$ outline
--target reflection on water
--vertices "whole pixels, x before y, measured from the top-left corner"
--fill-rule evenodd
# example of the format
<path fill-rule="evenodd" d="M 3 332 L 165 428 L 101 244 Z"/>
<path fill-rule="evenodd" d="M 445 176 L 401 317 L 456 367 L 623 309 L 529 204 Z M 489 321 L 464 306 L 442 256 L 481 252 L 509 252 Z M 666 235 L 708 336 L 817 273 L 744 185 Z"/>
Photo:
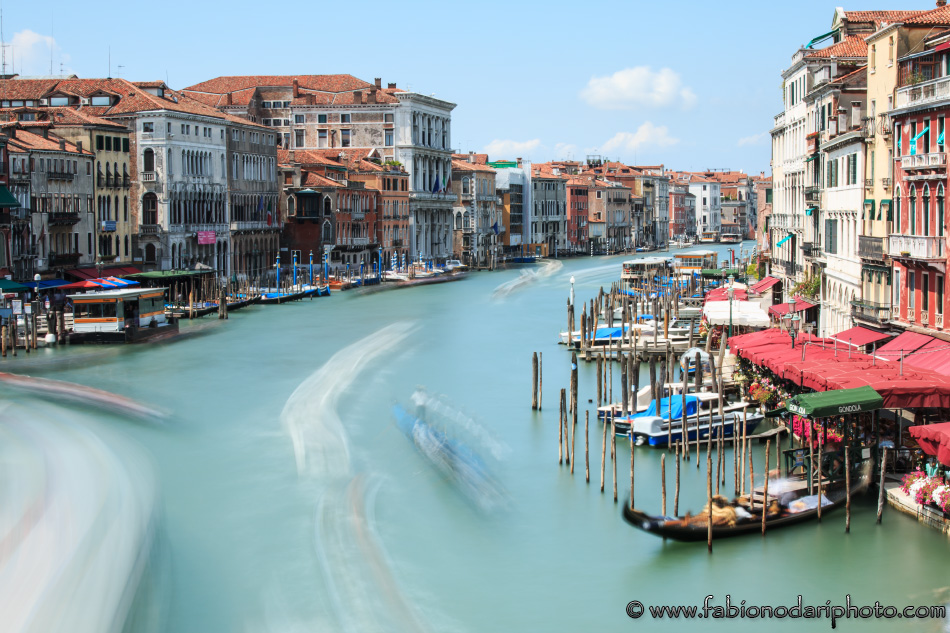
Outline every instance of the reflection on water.
<path fill-rule="evenodd" d="M 152 557 L 156 539 L 156 486 L 151 464 L 139 448 L 90 417 L 54 405 L 32 402 L 7 401 L 0 412 L 0 579 L 0 611 L 3 631 L 86 631 L 91 632 L 122 631 L 133 608 L 146 610 L 150 606 L 137 599 L 145 575 L 153 573 Z M 155 579 L 150 577 L 144 584 L 151 585 Z"/>

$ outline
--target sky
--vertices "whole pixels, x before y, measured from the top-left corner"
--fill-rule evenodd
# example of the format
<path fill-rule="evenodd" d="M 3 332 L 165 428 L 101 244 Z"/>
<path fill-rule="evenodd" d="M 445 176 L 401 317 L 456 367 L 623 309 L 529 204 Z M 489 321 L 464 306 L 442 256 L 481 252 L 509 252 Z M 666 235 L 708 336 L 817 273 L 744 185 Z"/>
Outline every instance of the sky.
<path fill-rule="evenodd" d="M 778 10 L 773 2 L 610 1 L 556 2 L 417 2 L 408 0 L 325 2 L 287 0 L 271 7 L 259 2 L 95 2 L 1 3 L 7 69 L 25 75 L 74 73 L 81 77 L 115 76 L 138 81 L 163 79 L 174 89 L 222 75 L 347 73 L 369 82 L 375 78 L 458 104 L 452 115 L 452 141 L 456 150 L 487 152 L 492 159 L 582 159 L 591 154 L 632 164 L 664 164 L 669 168 L 694 171 L 719 168 L 768 173 L 771 149 L 769 130 L 781 108 L 781 73 L 798 47 L 830 29 L 836 4 L 812 0 L 797 0 Z M 845 10 L 930 9 L 935 3 L 892 0 L 885 4 L 844 5 Z"/>

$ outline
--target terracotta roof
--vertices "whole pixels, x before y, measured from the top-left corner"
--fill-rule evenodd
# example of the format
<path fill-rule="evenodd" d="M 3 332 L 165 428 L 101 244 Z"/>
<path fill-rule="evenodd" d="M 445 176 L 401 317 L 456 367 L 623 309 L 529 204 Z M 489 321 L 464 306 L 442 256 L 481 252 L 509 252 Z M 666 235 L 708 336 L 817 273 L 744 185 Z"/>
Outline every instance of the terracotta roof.
<path fill-rule="evenodd" d="M 863 37 L 857 36 L 848 36 L 840 42 L 822 49 L 808 52 L 805 56 L 808 58 L 829 58 L 833 57 L 854 58 L 867 58 L 867 44 Z"/>
<path fill-rule="evenodd" d="M 466 160 L 461 160 L 454 157 L 451 163 L 453 172 L 463 173 L 467 172 L 496 173 L 494 169 L 486 165 L 477 163 L 471 163 Z"/>
<path fill-rule="evenodd" d="M 103 127 L 108 127 L 123 131 L 127 131 L 128 128 L 124 125 L 110 121 L 87 112 L 86 109 L 75 109 L 67 107 L 47 108 L 50 119 L 57 126 L 78 126 L 91 125 Z"/>
<path fill-rule="evenodd" d="M 294 150 L 278 149 L 277 151 L 278 163 L 285 164 L 298 163 L 302 165 L 321 165 L 338 167 L 342 167 L 341 163 L 325 156 L 323 151 L 319 150 L 310 150 L 298 149 Z M 291 151 L 295 155 L 292 162 L 290 156 Z"/>
<path fill-rule="evenodd" d="M 81 152 L 77 146 L 68 141 L 64 141 L 65 150 L 61 149 L 60 144 L 62 139 L 54 134 L 50 134 L 48 139 L 39 134 L 20 129 L 16 131 L 16 135 L 8 140 L 8 148 L 12 151 L 18 149 L 22 151 L 34 150 L 45 151 L 65 151 L 69 153 L 91 156 L 93 154 L 88 150 L 84 148 Z"/>
<path fill-rule="evenodd" d="M 369 88 L 374 85 L 347 74 L 337 74 L 333 75 L 281 75 L 222 76 L 190 86 L 184 90 L 221 94 L 250 88 L 267 87 L 292 87 L 296 78 L 299 87 L 315 91 L 335 93 Z"/>
<path fill-rule="evenodd" d="M 950 25 L 950 6 L 943 6 L 928 11 L 920 12 L 916 15 L 903 20 L 905 25 L 945 26 Z"/>
<path fill-rule="evenodd" d="M 488 154 L 484 154 L 474 153 L 472 155 L 475 163 L 482 165 L 487 164 L 488 160 Z M 453 152 L 452 157 L 455 161 L 456 160 L 468 162 L 470 154 L 454 154 Z"/>
<path fill-rule="evenodd" d="M 893 23 L 902 21 L 906 22 L 907 19 L 927 11 L 913 10 L 887 10 L 883 11 L 844 11 L 845 19 L 849 22 L 862 22 L 873 23 L 877 25 L 883 22 Z"/>
<path fill-rule="evenodd" d="M 343 187 L 343 184 L 321 175 L 308 171 L 304 171 L 303 186 L 312 187 Z"/>

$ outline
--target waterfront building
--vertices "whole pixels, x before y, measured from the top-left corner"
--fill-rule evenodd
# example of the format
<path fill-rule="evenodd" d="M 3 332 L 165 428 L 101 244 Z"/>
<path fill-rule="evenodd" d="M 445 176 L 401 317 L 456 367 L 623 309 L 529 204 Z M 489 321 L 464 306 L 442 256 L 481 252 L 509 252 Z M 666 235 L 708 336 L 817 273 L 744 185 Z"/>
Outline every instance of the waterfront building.
<path fill-rule="evenodd" d="M 391 160 L 383 161 L 380 156 L 362 157 L 356 152 L 350 152 L 341 157 L 341 161 L 345 160 L 347 168 L 347 180 L 363 182 L 367 191 L 376 190 L 378 197 L 376 212 L 376 233 L 370 243 L 377 245 L 383 268 L 388 268 L 394 256 L 402 261 L 403 257 L 410 258 L 412 253 L 409 249 L 410 223 L 409 177 L 402 165 Z"/>
<path fill-rule="evenodd" d="M 487 164 L 487 156 L 470 153 L 453 155 L 451 193 L 454 199 L 453 216 L 453 257 L 472 267 L 491 267 L 497 256 L 497 245 L 501 243 L 498 238 L 503 229 L 498 211 L 500 204 L 496 189 L 495 170 Z"/>
<path fill-rule="evenodd" d="M 20 168 L 18 175 L 29 176 L 29 245 L 26 251 L 31 257 L 18 270 L 22 280 L 28 280 L 36 273 L 52 277 L 61 277 L 65 271 L 83 265 L 92 265 L 95 261 L 94 235 L 95 231 L 93 160 L 92 152 L 55 135 L 45 126 L 30 131 L 17 122 L 4 125 L 2 130 L 9 135 L 7 146 L 11 160 L 15 159 Z"/>
<path fill-rule="evenodd" d="M 567 209 L 568 235 L 568 241 L 571 248 L 575 253 L 581 254 L 592 252 L 588 234 L 590 185 L 590 179 L 574 176 L 567 181 L 568 202 Z"/>
<path fill-rule="evenodd" d="M 4 249 L 7 253 L 3 265 L 14 280 L 25 281 L 34 278 L 36 261 L 36 238 L 32 233 L 32 205 L 31 193 L 32 175 L 29 152 L 23 151 L 11 153 L 9 149 L 8 140 L 17 133 L 15 125 L 1 131 L 0 136 L 0 157 L 8 169 L 3 170 L 3 181 L 18 206 L 4 209 L 0 215 L 3 219 L 0 228 L 4 237 Z"/>
<path fill-rule="evenodd" d="M 631 189 L 617 182 L 605 181 L 604 193 L 605 201 L 606 232 L 610 251 L 615 252 L 624 251 L 631 247 L 632 205 Z"/>
<path fill-rule="evenodd" d="M 530 215 L 528 253 L 554 257 L 560 253 L 569 250 L 567 242 L 567 184 L 568 176 L 562 174 L 559 168 L 544 164 L 533 164 L 528 168 L 530 197 L 528 203 L 531 210 Z"/>
<path fill-rule="evenodd" d="M 501 222 L 505 229 L 500 235 L 503 252 L 507 255 L 519 255 L 523 253 L 525 228 L 524 215 L 526 188 L 526 176 L 520 158 L 513 164 L 509 161 L 498 161 L 489 163 L 495 170 L 496 190 L 501 202 Z"/>
<path fill-rule="evenodd" d="M 688 184 L 676 181 L 671 178 L 670 190 L 670 239 L 685 238 L 694 238 L 696 234 L 695 210 L 696 204 L 696 196 L 689 191 Z"/>
<path fill-rule="evenodd" d="M 722 229 L 721 184 L 714 179 L 700 174 L 693 173 L 688 176 L 689 192 L 696 197 L 695 216 L 696 233 L 698 237 L 713 241 L 717 241 Z"/>
<path fill-rule="evenodd" d="M 765 176 L 764 171 L 758 176 L 752 177 L 754 193 L 756 200 L 757 213 L 756 218 L 756 232 L 755 237 L 759 261 L 768 261 L 770 247 L 769 238 L 769 226 L 772 207 L 772 197 L 771 178 Z"/>
<path fill-rule="evenodd" d="M 950 82 L 948 71 L 950 36 L 939 33 L 926 39 L 921 49 L 898 58 L 897 80 L 894 107 L 889 113 L 892 124 L 894 143 L 893 227 L 887 241 L 886 252 L 893 262 L 891 322 L 907 330 L 929 333 L 943 332 L 946 303 L 946 277 L 947 259 L 945 197 L 948 184 L 945 135 L 947 122 L 950 117 L 950 101 L 946 89 Z"/>
<path fill-rule="evenodd" d="M 861 294 L 861 264 L 858 254 L 858 235 L 862 218 L 871 211 L 865 205 L 864 156 L 867 69 L 862 67 L 846 75 L 817 83 L 805 97 L 809 124 L 808 146 L 819 150 L 805 163 L 806 181 L 820 190 L 818 201 L 805 209 L 801 247 L 803 252 L 806 279 L 821 278 L 821 307 L 818 327 L 820 336 L 830 336 L 851 327 L 851 304 Z M 816 72 L 824 72 L 820 65 Z"/>
<path fill-rule="evenodd" d="M 399 89 L 392 82 L 384 89 L 380 78 L 371 84 L 348 75 L 291 75 L 285 76 L 236 76 L 215 78 L 184 89 L 186 94 L 222 111 L 276 129 L 282 149 L 346 149 L 375 150 L 382 161 L 393 160 L 406 167 L 410 181 L 410 251 L 418 257 L 444 259 L 451 251 L 452 202 L 446 194 L 451 180 L 451 113 L 456 104 L 433 97 Z"/>

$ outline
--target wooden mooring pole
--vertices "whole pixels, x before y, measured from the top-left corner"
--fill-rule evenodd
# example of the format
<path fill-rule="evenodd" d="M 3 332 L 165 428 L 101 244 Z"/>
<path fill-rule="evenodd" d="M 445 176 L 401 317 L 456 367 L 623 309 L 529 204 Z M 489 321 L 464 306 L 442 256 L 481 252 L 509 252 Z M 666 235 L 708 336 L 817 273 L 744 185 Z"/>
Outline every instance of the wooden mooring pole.
<path fill-rule="evenodd" d="M 884 453 L 882 458 L 878 499 L 878 503 L 876 519 L 877 524 L 881 524 L 885 495 L 885 475 L 889 449 L 885 448 Z"/>
<path fill-rule="evenodd" d="M 666 490 L 665 467 L 665 453 L 662 453 L 660 463 L 661 489 L 661 498 L 662 516 L 667 516 L 667 495 Z"/>
<path fill-rule="evenodd" d="M 532 410 L 538 410 L 538 353 L 534 351 L 532 361 Z"/>
<path fill-rule="evenodd" d="M 585 411 L 585 477 L 586 483 L 589 483 L 590 478 L 589 465 L 589 409 Z"/>
<path fill-rule="evenodd" d="M 678 516 L 678 509 L 680 489 L 680 474 L 681 466 L 682 448 L 683 444 L 682 441 L 677 441 L 676 446 L 676 459 L 675 482 L 673 516 Z"/>
<path fill-rule="evenodd" d="M 769 470 L 769 461 L 771 444 L 771 440 L 767 440 L 766 444 L 765 459 L 765 474 L 763 494 L 762 517 L 762 535 L 764 536 L 766 532 L 766 521 L 769 507 L 768 496 Z"/>

